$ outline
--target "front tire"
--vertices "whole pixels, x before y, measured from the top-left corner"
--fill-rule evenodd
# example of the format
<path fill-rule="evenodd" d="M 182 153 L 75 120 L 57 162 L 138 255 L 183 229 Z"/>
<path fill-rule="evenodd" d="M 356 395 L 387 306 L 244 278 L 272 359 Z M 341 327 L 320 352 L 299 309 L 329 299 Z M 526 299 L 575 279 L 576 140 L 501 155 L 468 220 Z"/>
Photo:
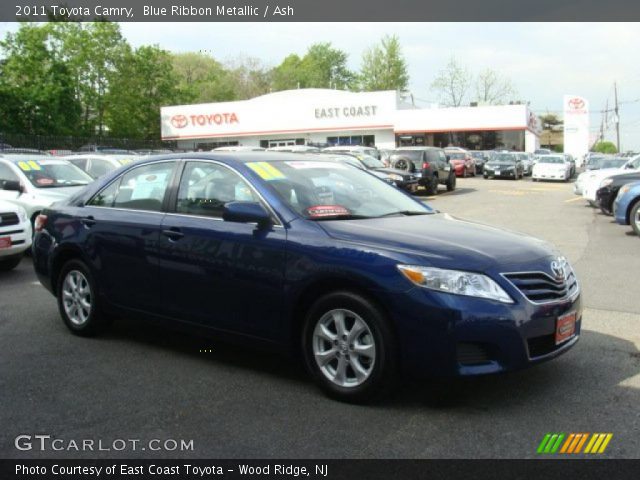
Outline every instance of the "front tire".
<path fill-rule="evenodd" d="M 640 236 L 640 201 L 637 201 L 631 209 L 630 214 L 630 224 L 633 230 L 635 231 L 636 235 Z"/>
<path fill-rule="evenodd" d="M 315 302 L 306 315 L 302 337 L 302 350 L 307 368 L 317 384 L 330 396 L 338 400 L 357 403 L 369 401 L 379 395 L 390 391 L 396 376 L 397 364 L 397 356 L 394 336 L 384 313 L 365 297 L 346 291 L 340 291 L 325 295 Z"/>
<path fill-rule="evenodd" d="M 82 336 L 93 336 L 104 330 L 108 325 L 108 318 L 102 313 L 95 281 L 89 269 L 84 262 L 77 260 L 72 260 L 64 265 L 58 278 L 57 289 L 57 297 L 60 314 L 66 326 L 72 333 Z"/>

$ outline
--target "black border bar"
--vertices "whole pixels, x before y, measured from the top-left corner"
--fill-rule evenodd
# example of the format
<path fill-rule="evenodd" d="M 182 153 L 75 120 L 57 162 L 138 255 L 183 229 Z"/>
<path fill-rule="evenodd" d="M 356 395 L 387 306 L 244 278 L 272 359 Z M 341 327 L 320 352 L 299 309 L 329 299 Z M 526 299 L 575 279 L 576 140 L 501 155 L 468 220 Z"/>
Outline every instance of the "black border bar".
<path fill-rule="evenodd" d="M 112 21 L 135 22 L 420 22 L 446 21 L 529 21 L 560 22 L 591 21 L 640 21 L 640 2 L 633 0 L 461 0 L 214 0 L 1 0 L 0 5 L 0 21 L 37 21 L 64 20 L 91 21 L 102 18 Z"/>
<path fill-rule="evenodd" d="M 618 480 L 637 479 L 640 468 L 640 460 L 585 459 L 475 460 L 256 460 L 190 460 L 186 459 L 166 460 L 22 460 L 0 460 L 0 476 L 3 480 L 24 479 L 57 480 L 96 479 L 162 480 L 171 479 L 182 480 L 223 479 L 271 479 L 382 480 L 405 479 L 452 480 L 463 479 L 467 480 L 534 479 L 538 480 L 569 479 L 593 480 L 597 479 Z M 240 465 L 263 468 L 261 473 L 240 473 Z M 61 469 L 75 468 L 74 473 L 60 474 Z M 100 475 L 95 474 L 100 467 Z"/>

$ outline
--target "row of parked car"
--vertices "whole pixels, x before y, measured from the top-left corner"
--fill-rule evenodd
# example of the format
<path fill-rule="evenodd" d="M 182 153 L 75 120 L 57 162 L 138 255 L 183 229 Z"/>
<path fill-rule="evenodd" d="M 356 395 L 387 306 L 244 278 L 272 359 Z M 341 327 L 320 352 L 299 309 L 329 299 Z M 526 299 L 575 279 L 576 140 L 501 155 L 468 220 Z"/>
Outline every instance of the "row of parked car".
<path fill-rule="evenodd" d="M 591 156 L 585 166 L 586 171 L 579 175 L 574 185 L 574 193 L 581 196 L 592 206 L 600 209 L 604 215 L 614 216 L 616 222 L 622 225 L 630 225 L 636 234 L 640 235 L 640 155 L 631 158 L 600 155 L 601 156 Z"/>

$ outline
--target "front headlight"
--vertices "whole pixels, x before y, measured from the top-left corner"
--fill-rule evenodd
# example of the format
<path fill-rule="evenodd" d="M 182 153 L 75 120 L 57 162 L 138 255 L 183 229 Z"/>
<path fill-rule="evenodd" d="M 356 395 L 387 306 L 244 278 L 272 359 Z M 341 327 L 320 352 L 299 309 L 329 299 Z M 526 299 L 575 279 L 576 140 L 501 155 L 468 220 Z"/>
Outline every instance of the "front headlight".
<path fill-rule="evenodd" d="M 600 184 L 600 188 L 606 187 L 612 183 L 613 183 L 613 179 L 609 178 L 605 178 Z"/>
<path fill-rule="evenodd" d="M 390 174 L 389 177 L 390 178 L 396 181 L 402 181 L 403 179 L 403 177 L 399 175 L 395 174 Z"/>
<path fill-rule="evenodd" d="M 23 223 L 27 221 L 27 216 L 26 211 L 22 208 L 21 208 L 17 210 L 17 212 L 20 222 Z"/>
<path fill-rule="evenodd" d="M 398 265 L 397 267 L 402 274 L 413 283 L 419 286 L 430 289 L 448 293 L 482 298 L 495 300 L 505 303 L 514 303 L 508 294 L 494 281 L 490 278 L 484 275 L 470 272 L 443 269 L 410 265 Z"/>

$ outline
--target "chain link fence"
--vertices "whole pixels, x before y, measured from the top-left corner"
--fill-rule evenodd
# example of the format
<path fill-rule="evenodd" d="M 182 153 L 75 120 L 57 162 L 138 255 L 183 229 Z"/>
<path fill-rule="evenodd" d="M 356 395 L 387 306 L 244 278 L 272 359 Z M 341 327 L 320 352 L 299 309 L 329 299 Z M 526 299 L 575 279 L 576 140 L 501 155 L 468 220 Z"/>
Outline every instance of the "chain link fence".
<path fill-rule="evenodd" d="M 109 137 L 86 137 L 43 135 L 4 133 L 0 132 L 0 149 L 5 148 L 18 148 L 33 149 L 45 151 L 52 150 L 66 150 L 77 151 L 82 150 L 86 151 L 93 150 L 97 147 L 131 150 L 143 150 L 176 149 L 177 144 L 175 141 L 147 140 Z"/>

